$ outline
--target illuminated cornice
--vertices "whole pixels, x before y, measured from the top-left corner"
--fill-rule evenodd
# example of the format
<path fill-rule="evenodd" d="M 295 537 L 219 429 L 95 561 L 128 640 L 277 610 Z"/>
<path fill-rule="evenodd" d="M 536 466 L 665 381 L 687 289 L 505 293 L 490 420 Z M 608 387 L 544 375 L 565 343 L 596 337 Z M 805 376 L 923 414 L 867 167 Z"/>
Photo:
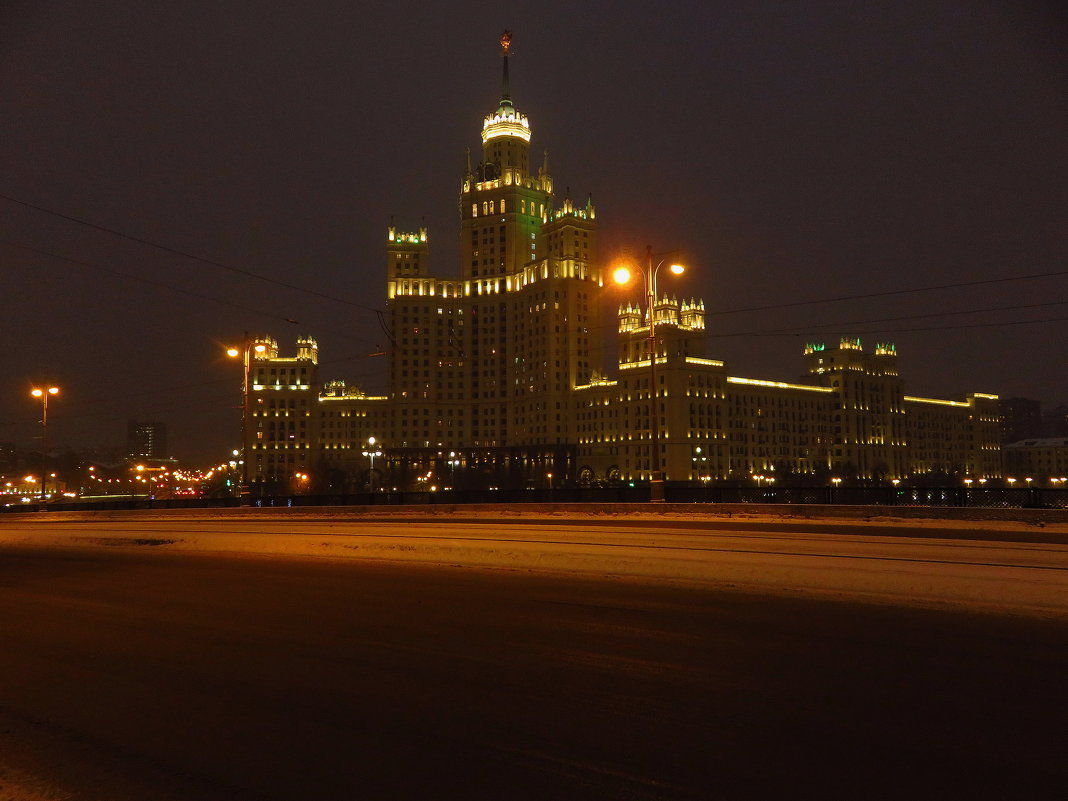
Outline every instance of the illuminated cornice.
<path fill-rule="evenodd" d="M 505 136 L 518 137 L 529 143 L 531 135 L 529 121 L 526 115 L 520 114 L 511 107 L 506 107 L 502 105 L 495 114 L 485 116 L 484 121 L 484 127 L 481 135 L 484 143 L 492 139 Z"/>
<path fill-rule="evenodd" d="M 421 229 L 420 233 L 397 232 L 392 227 L 388 229 L 388 241 L 396 243 L 417 244 L 426 243 L 428 238 L 426 229 Z"/>
<path fill-rule="evenodd" d="M 903 396 L 903 401 L 923 403 L 949 406 L 954 407 L 968 407 L 971 405 L 969 402 L 927 398 L 912 396 Z"/>
<path fill-rule="evenodd" d="M 685 359 L 686 363 L 720 367 L 725 366 L 723 361 L 687 356 Z"/>
<path fill-rule="evenodd" d="M 604 381 L 599 381 L 588 384 L 580 385 L 575 385 L 574 390 L 576 391 L 580 391 L 598 388 L 617 386 L 618 382 L 613 380 L 602 380 Z"/>
<path fill-rule="evenodd" d="M 644 360 L 631 362 L 622 362 L 618 364 L 619 369 L 631 369 L 649 366 L 650 363 L 648 359 Z M 667 358 L 658 356 L 656 360 L 656 364 L 667 364 Z"/>
<path fill-rule="evenodd" d="M 730 383 L 740 384 L 782 389 L 793 389 L 811 391 L 823 393 L 829 393 L 833 392 L 833 388 L 808 385 L 802 385 L 771 381 L 728 376 L 726 380 Z"/>

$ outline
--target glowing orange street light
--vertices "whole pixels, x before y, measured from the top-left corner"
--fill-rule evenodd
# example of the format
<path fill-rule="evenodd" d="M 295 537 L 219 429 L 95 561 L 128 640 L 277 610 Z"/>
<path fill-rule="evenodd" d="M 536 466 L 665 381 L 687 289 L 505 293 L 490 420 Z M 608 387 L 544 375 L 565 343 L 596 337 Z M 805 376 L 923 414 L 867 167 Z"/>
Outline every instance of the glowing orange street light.
<path fill-rule="evenodd" d="M 649 323 L 649 335 L 651 418 L 650 502 L 664 502 L 663 475 L 660 468 L 659 433 L 660 392 L 656 380 L 656 368 L 657 352 L 655 334 L 656 315 L 655 310 L 657 295 L 656 277 L 660 268 L 666 264 L 673 275 L 681 275 L 685 270 L 685 266 L 670 261 L 668 254 L 654 265 L 654 256 L 651 246 L 646 245 L 646 266 L 644 270 L 636 261 L 629 265 L 621 264 L 613 272 L 613 278 L 616 283 L 622 285 L 629 284 L 633 276 L 632 268 L 641 273 L 645 281 L 645 285 Z"/>
<path fill-rule="evenodd" d="M 263 343 L 250 343 L 247 331 L 244 336 L 244 345 L 240 348 L 230 346 L 225 353 L 232 358 L 243 357 L 243 392 L 241 438 L 242 443 L 241 452 L 241 485 L 239 491 L 242 498 L 247 498 L 250 494 L 247 451 L 249 406 L 250 372 L 252 353 L 263 354 L 267 348 Z"/>
<path fill-rule="evenodd" d="M 42 433 L 41 439 L 42 445 L 42 454 L 41 458 L 42 474 L 40 493 L 40 499 L 42 503 L 46 503 L 47 469 L 47 432 L 48 400 L 50 396 L 58 395 L 60 389 L 54 385 L 44 388 L 33 387 L 30 393 L 32 397 L 40 399 L 42 406 L 42 415 L 41 419 Z"/>

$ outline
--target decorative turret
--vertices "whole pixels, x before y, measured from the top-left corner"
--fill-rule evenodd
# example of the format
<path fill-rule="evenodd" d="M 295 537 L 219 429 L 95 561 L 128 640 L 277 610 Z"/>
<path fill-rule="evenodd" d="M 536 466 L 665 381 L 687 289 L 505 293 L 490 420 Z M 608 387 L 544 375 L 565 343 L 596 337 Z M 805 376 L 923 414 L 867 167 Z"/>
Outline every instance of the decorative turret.
<path fill-rule="evenodd" d="M 704 330 L 705 326 L 705 308 L 703 300 L 692 298 L 683 302 L 681 307 L 680 318 L 681 326 L 695 330 Z"/>
<path fill-rule="evenodd" d="M 619 321 L 619 332 L 622 333 L 636 329 L 641 326 L 641 310 L 637 307 L 629 302 L 624 305 L 620 305 L 618 313 Z"/>
<path fill-rule="evenodd" d="M 257 336 L 252 341 L 251 354 L 253 359 L 258 360 L 274 359 L 278 357 L 279 347 L 277 342 L 273 337 L 267 336 Z M 260 345 L 264 346 L 262 350 L 258 349 Z"/>
<path fill-rule="evenodd" d="M 388 226 L 388 240 L 390 243 L 423 244 L 428 241 L 427 227 L 420 227 L 418 233 L 414 233 L 398 232 L 395 226 Z"/>
<path fill-rule="evenodd" d="M 656 299 L 653 305 L 653 309 L 657 325 L 670 325 L 677 326 L 679 323 L 679 302 L 676 298 L 665 295 L 661 298 Z"/>
<path fill-rule="evenodd" d="M 398 278 L 421 277 L 428 275 L 429 263 L 428 229 L 422 225 L 417 232 L 402 232 L 391 224 L 387 230 L 387 277 L 391 280 Z"/>
<path fill-rule="evenodd" d="M 297 338 L 297 359 L 310 361 L 317 364 L 317 352 L 318 348 L 316 340 L 309 336 Z"/>
<path fill-rule="evenodd" d="M 552 178 L 549 167 L 549 150 L 545 148 L 543 156 L 543 163 L 538 172 L 538 186 L 544 191 L 551 194 L 553 190 Z"/>
<path fill-rule="evenodd" d="M 877 343 L 871 354 L 864 352 L 860 337 L 848 336 L 841 336 L 837 348 L 829 347 L 824 343 L 809 343 L 805 345 L 804 358 L 807 373 L 817 375 L 833 373 L 862 374 L 872 376 L 897 376 L 897 357 L 896 348 L 893 343 Z"/>

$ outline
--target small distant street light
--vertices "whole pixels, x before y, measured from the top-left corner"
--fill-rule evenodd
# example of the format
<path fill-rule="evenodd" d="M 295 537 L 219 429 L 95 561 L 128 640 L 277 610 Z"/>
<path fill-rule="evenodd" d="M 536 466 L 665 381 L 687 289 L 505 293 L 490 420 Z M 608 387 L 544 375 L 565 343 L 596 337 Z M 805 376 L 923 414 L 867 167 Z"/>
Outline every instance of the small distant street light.
<path fill-rule="evenodd" d="M 551 492 L 552 488 L 553 473 L 550 472 L 546 473 L 546 475 L 548 484 L 548 488 Z"/>
<path fill-rule="evenodd" d="M 685 267 L 677 263 L 670 263 L 669 253 L 654 265 L 654 256 L 651 245 L 646 247 L 646 266 L 645 270 L 635 261 L 630 261 L 630 266 L 622 264 L 613 271 L 613 278 L 617 284 L 624 285 L 629 284 L 632 278 L 632 267 L 642 274 L 645 284 L 649 325 L 649 337 L 651 422 L 650 502 L 664 502 L 663 476 L 660 464 L 659 441 L 659 390 L 656 381 L 656 366 L 657 353 L 655 333 L 655 308 L 657 296 L 656 276 L 660 268 L 665 264 L 669 264 L 669 270 L 672 274 L 679 275 L 685 272 Z"/>
<path fill-rule="evenodd" d="M 364 456 L 370 458 L 369 479 L 369 488 L 372 493 L 375 491 L 375 482 L 374 461 L 375 457 L 382 456 L 382 451 L 377 446 L 377 439 L 373 436 L 369 436 L 367 440 L 367 446 L 362 452 Z"/>
<path fill-rule="evenodd" d="M 59 394 L 60 390 L 57 386 L 50 386 L 45 388 L 32 388 L 30 393 L 32 397 L 40 399 L 42 408 L 41 424 L 42 428 L 41 442 L 42 446 L 41 463 L 41 470 L 42 474 L 40 492 L 41 503 L 45 503 L 47 499 L 46 489 L 48 472 L 47 467 L 47 457 L 48 441 L 47 432 L 48 398 Z"/>
<path fill-rule="evenodd" d="M 449 456 L 448 464 L 450 467 L 450 480 L 451 488 L 455 490 L 455 473 L 456 469 L 461 463 L 455 451 L 450 451 Z"/>

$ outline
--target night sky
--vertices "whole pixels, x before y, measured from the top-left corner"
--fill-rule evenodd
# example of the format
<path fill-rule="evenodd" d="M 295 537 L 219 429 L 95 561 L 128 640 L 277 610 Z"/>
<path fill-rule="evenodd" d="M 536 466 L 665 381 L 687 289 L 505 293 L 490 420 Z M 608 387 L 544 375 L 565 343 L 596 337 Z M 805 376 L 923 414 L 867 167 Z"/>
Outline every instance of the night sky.
<path fill-rule="evenodd" d="M 384 306 L 386 228 L 392 214 L 403 231 L 429 225 L 432 268 L 441 277 L 458 274 L 457 194 L 467 146 L 477 158 L 482 116 L 496 109 L 500 77 L 497 37 L 506 26 L 513 32 L 512 97 L 533 129 L 532 154 L 548 148 L 558 195 L 595 196 L 604 258 L 623 251 L 683 249 L 690 269 L 674 290 L 706 298 L 711 356 L 725 359 L 734 376 L 796 380 L 804 342 L 847 334 L 896 342 L 908 393 L 937 396 L 976 391 L 1037 398 L 1047 405 L 1068 402 L 1068 45 L 1060 3 L 915 0 L 888 2 L 468 2 L 267 2 L 6 0 L 0 13 L 0 254 L 4 276 L 0 313 L 5 345 L 0 383 L 0 440 L 36 448 L 38 408 L 27 394 L 33 381 L 52 381 L 64 390 L 50 406 L 50 439 L 76 447 L 124 445 L 127 417 L 167 422 L 173 454 L 190 461 L 217 459 L 237 442 L 241 370 L 222 353 L 246 331 L 276 335 L 288 356 L 297 337 L 310 332 L 320 343 L 321 373 L 384 391 L 387 360 L 369 355 L 388 344 L 373 311 Z M 1061 275 L 806 305 L 787 304 L 1044 273 Z M 168 247 L 164 251 L 102 229 Z"/>

